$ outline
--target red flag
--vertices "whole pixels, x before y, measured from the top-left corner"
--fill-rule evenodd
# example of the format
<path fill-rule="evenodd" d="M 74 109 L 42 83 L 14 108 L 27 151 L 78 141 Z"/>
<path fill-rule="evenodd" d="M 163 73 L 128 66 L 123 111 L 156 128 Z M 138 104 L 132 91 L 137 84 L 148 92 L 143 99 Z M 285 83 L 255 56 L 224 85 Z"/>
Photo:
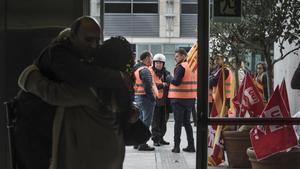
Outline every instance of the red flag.
<path fill-rule="evenodd" d="M 278 152 L 286 150 L 297 145 L 297 140 L 294 129 L 291 125 L 261 125 L 257 126 L 250 131 L 250 139 L 258 160 L 261 160 L 270 156 Z M 277 87 L 268 103 L 260 117 L 280 117 L 289 117 L 289 113 L 288 113 L 284 102 L 280 94 L 278 87 Z"/>
<path fill-rule="evenodd" d="M 256 87 L 250 75 L 248 74 L 247 74 L 244 79 L 240 87 L 236 96 L 234 97 L 233 102 L 235 105 L 237 110 L 240 117 L 244 117 L 246 111 L 248 111 L 252 112 L 251 116 L 254 117 L 256 117 L 260 115 L 264 108 L 263 100 Z"/>
<path fill-rule="evenodd" d="M 287 92 L 285 79 L 284 78 L 281 84 L 279 89 L 280 91 L 280 93 L 286 106 L 288 112 L 290 113 L 289 101 Z"/>
<path fill-rule="evenodd" d="M 209 154 L 208 159 L 208 165 L 212 166 L 216 166 L 222 163 L 224 159 L 224 150 L 223 141 L 221 137 L 222 126 L 214 126 L 210 127 L 208 142 L 210 142 L 210 146 L 212 150 L 211 154 Z M 225 98 L 224 93 L 225 95 L 224 88 L 224 84 L 225 79 L 223 78 L 224 76 L 224 72 L 223 68 L 222 68 L 219 73 L 220 73 L 217 86 L 213 91 L 213 95 L 214 101 L 210 116 L 213 117 L 224 117 L 225 115 Z"/>
<path fill-rule="evenodd" d="M 232 100 L 232 101 L 234 105 L 236 110 L 236 114 L 240 117 L 244 117 L 244 116 L 246 112 L 246 110 L 241 103 L 244 88 L 246 76 L 245 76 L 241 83 L 237 92 L 237 93 Z"/>

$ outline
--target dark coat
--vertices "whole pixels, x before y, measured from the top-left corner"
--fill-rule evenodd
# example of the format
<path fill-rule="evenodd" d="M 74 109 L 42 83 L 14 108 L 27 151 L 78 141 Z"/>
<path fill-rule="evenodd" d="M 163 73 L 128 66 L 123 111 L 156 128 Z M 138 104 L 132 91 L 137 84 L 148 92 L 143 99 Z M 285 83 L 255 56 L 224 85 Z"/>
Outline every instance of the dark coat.
<path fill-rule="evenodd" d="M 292 89 L 300 89 L 300 79 L 299 81 L 300 77 L 300 65 L 299 63 L 298 67 L 295 72 L 291 81 L 291 85 Z"/>
<path fill-rule="evenodd" d="M 112 103 L 108 105 L 103 105 L 92 89 L 87 87 L 77 87 L 64 83 L 56 83 L 44 77 L 39 71 L 30 69 L 25 69 L 19 79 L 19 85 L 27 91 L 33 93 L 50 104 L 59 106 L 55 114 L 55 117 L 53 129 L 53 145 L 51 169 L 58 169 L 62 168 L 67 169 L 81 169 L 83 168 L 96 169 L 100 166 L 109 169 L 119 169 L 122 165 L 124 157 L 124 144 L 122 132 L 120 129 L 118 119 L 118 112 L 113 110 L 122 109 Z"/>
<path fill-rule="evenodd" d="M 27 168 L 34 169 L 45 169 L 49 167 L 50 155 L 51 155 L 52 129 L 55 110 L 58 108 L 45 102 L 41 99 L 27 92 L 21 91 L 18 96 L 18 98 L 20 105 L 20 111 L 18 114 L 18 118 L 16 126 L 16 144 L 18 161 Z M 84 87 L 93 86 L 101 88 L 118 89 L 125 87 L 124 83 L 119 71 L 114 71 L 104 68 L 103 68 L 84 62 L 86 59 L 73 49 L 69 41 L 62 41 L 62 42 L 50 44 L 35 61 L 35 63 L 43 75 L 55 82 L 64 82 L 78 86 Z"/>

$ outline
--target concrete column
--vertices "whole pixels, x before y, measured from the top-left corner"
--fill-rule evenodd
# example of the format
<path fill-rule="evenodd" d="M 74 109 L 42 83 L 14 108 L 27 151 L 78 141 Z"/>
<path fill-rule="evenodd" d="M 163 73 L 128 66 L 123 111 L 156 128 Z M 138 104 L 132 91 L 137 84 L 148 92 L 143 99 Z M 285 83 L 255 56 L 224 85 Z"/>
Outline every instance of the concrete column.
<path fill-rule="evenodd" d="M 159 6 L 160 26 L 160 37 L 179 37 L 180 35 L 180 0 L 161 0 Z"/>
<path fill-rule="evenodd" d="M 91 6 L 90 11 L 90 15 L 95 17 L 96 15 L 99 19 L 100 13 L 100 0 L 90 0 L 90 8 Z"/>
<path fill-rule="evenodd" d="M 293 53 L 289 55 L 284 59 L 283 60 L 276 63 L 274 67 L 274 88 L 278 85 L 280 85 L 283 79 L 284 77 L 285 79 L 288 93 L 289 103 L 292 115 L 296 113 L 298 111 L 300 111 L 300 90 L 297 90 L 291 89 L 291 80 L 296 69 L 299 64 L 300 60 L 300 52 L 299 50 L 297 51 L 298 55 L 293 54 Z M 274 54 L 274 58 L 276 59 L 280 57 L 280 53 L 279 49 L 278 44 L 275 44 Z M 289 51 L 295 47 L 294 45 L 285 44 L 285 51 Z"/>

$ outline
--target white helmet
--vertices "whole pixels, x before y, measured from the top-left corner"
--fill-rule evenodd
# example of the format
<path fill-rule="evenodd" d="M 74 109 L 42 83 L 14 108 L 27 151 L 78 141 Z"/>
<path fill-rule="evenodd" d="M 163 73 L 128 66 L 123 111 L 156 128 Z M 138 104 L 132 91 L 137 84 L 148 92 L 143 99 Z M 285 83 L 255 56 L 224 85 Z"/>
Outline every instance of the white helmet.
<path fill-rule="evenodd" d="M 155 54 L 153 58 L 153 61 L 158 61 L 166 63 L 164 62 L 166 62 L 166 58 L 165 55 L 164 55 L 160 53 L 156 54 Z"/>

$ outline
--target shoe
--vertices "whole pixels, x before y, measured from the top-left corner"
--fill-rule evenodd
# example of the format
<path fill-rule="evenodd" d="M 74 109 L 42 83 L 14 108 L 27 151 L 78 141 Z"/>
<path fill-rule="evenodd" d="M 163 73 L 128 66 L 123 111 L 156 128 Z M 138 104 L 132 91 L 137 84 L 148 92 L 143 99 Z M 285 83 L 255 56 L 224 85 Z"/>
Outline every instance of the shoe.
<path fill-rule="evenodd" d="M 174 153 L 180 153 L 180 148 L 178 146 L 174 146 L 174 147 L 171 151 Z"/>
<path fill-rule="evenodd" d="M 150 146 L 146 144 L 141 144 L 143 145 L 139 145 L 138 150 L 141 151 L 153 151 L 156 149 L 154 147 L 150 147 Z"/>
<path fill-rule="evenodd" d="M 159 145 L 169 145 L 170 143 L 162 139 L 159 143 L 161 144 Z"/>
<path fill-rule="evenodd" d="M 138 145 L 134 145 L 133 147 L 134 149 L 138 149 Z"/>
<path fill-rule="evenodd" d="M 195 147 L 193 146 L 186 146 L 188 147 L 181 149 L 185 152 L 195 152 Z"/>
<path fill-rule="evenodd" d="M 159 146 L 162 145 L 158 142 L 154 142 L 153 145 L 155 146 Z"/>

